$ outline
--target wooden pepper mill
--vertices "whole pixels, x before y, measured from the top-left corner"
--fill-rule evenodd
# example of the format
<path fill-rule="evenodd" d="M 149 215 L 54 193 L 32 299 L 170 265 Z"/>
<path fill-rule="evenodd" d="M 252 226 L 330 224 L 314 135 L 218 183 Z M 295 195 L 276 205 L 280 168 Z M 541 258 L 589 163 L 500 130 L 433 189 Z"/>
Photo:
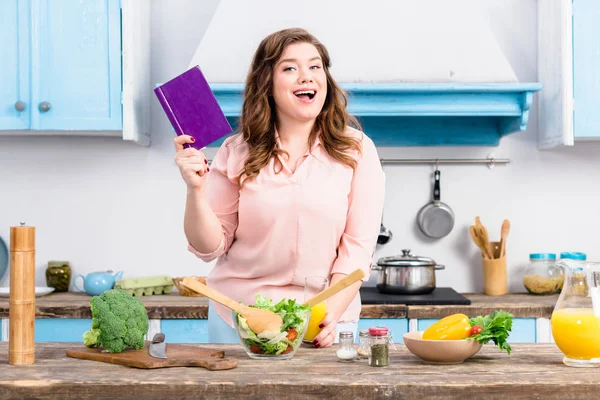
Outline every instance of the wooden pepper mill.
<path fill-rule="evenodd" d="M 14 365 L 33 364 L 35 360 L 34 331 L 35 313 L 35 227 L 27 226 L 22 221 L 20 226 L 14 226 L 10 228 L 10 291 L 9 314 L 9 352 L 8 359 L 9 363 Z"/>

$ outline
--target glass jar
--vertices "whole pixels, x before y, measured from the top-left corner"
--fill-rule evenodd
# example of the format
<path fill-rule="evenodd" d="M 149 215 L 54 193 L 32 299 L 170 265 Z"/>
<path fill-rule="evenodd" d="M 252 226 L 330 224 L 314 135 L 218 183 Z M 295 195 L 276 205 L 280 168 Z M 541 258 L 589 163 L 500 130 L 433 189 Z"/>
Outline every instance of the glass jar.
<path fill-rule="evenodd" d="M 369 354 L 369 365 L 375 367 L 384 367 L 388 365 L 389 359 L 389 343 L 388 328 L 382 327 L 373 327 L 369 329 L 369 345 L 370 349 Z"/>
<path fill-rule="evenodd" d="M 55 292 L 66 292 L 68 291 L 71 278 L 71 273 L 70 263 L 67 261 L 49 261 L 48 266 L 46 270 L 46 280 L 47 286 L 55 288 Z"/>
<path fill-rule="evenodd" d="M 530 263 L 525 270 L 523 280 L 523 284 L 529 293 L 539 295 L 549 295 L 559 293 L 563 286 L 564 280 L 564 274 L 562 268 L 556 264 L 556 254 L 552 253 L 534 253 L 530 255 Z"/>
<path fill-rule="evenodd" d="M 359 358 L 364 359 L 368 359 L 369 355 L 370 348 L 369 345 L 369 331 L 365 329 L 359 331 L 359 344 L 357 352 Z"/>
<path fill-rule="evenodd" d="M 353 332 L 349 331 L 343 331 L 339 333 L 339 347 L 336 352 L 336 355 L 339 360 L 345 362 L 349 362 L 354 361 L 357 357 L 357 351 L 354 347 L 354 339 Z"/>
<path fill-rule="evenodd" d="M 569 260 L 571 267 L 570 282 L 571 290 L 583 296 L 588 296 L 588 287 L 586 278 L 583 272 L 583 268 L 578 266 L 587 261 L 587 256 L 585 253 L 577 252 L 562 252 L 560 255 L 560 261 L 556 265 L 561 265 L 561 261 Z M 563 273 L 566 277 L 568 271 L 565 271 L 563 267 Z"/>

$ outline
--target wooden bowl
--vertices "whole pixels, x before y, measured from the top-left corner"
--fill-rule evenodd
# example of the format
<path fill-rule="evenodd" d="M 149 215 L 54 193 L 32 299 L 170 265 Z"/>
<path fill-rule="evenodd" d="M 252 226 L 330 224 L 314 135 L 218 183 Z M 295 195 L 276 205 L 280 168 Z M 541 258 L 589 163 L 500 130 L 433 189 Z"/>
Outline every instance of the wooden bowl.
<path fill-rule="evenodd" d="M 410 332 L 403 335 L 404 343 L 410 352 L 420 358 L 425 362 L 431 364 L 458 364 L 462 363 L 467 359 L 473 356 L 481 349 L 482 345 L 475 340 L 422 340 L 421 338 L 423 331 L 417 332 Z"/>
<path fill-rule="evenodd" d="M 186 296 L 188 296 L 193 297 L 191 296 L 200 297 L 205 297 L 201 294 L 195 292 L 186 287 L 181 283 L 185 277 L 178 277 L 176 278 L 172 278 L 174 284 L 177 288 L 181 295 Z M 200 282 L 204 284 L 206 284 L 206 277 L 191 276 L 193 278 Z"/>

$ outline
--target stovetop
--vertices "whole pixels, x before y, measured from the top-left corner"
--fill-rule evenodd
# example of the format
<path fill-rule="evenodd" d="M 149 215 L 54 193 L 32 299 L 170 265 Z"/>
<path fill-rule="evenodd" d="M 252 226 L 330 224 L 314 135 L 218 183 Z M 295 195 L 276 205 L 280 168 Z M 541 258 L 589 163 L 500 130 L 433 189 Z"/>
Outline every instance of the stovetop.
<path fill-rule="evenodd" d="M 430 294 L 413 295 L 391 294 L 384 294 L 379 292 L 376 287 L 361 287 L 360 292 L 362 304 L 395 304 L 418 305 L 470 305 L 471 301 L 451 288 L 437 288 Z"/>

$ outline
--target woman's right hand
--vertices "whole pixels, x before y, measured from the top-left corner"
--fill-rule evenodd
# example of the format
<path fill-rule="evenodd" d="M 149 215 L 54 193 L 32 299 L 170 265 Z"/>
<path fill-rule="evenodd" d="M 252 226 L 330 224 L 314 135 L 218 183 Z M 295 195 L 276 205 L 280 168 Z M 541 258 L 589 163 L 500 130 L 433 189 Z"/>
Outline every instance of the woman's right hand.
<path fill-rule="evenodd" d="M 193 143 L 194 139 L 188 135 L 181 135 L 174 138 L 174 143 L 176 151 L 175 161 L 185 182 L 190 189 L 200 190 L 203 186 L 205 182 L 206 175 L 210 170 L 208 166 L 208 162 L 202 151 L 196 149 L 191 147 L 187 148 L 184 148 L 184 144 Z"/>

